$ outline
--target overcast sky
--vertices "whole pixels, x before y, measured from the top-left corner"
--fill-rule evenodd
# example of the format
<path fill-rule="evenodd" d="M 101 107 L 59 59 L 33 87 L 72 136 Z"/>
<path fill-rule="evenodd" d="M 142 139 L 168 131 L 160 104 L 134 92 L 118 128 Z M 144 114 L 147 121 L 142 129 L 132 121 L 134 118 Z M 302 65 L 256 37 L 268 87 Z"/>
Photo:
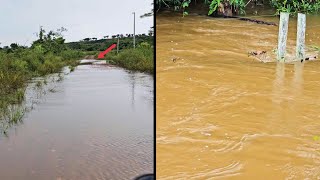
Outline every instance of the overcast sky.
<path fill-rule="evenodd" d="M 133 16 L 132 12 L 136 11 L 136 34 L 147 33 L 151 26 L 153 26 L 153 17 L 141 18 L 139 16 L 147 12 L 150 12 L 153 7 L 151 4 L 154 0 L 0 0 L 0 46 L 10 45 L 12 43 L 17 43 L 21 45 L 30 45 L 36 38 L 34 33 L 39 31 L 39 27 L 42 26 L 47 32 L 50 30 L 55 30 L 61 27 L 65 27 L 68 31 L 64 33 L 67 42 L 80 40 L 89 37 L 101 38 L 106 35 L 121 34 L 133 34 Z"/>

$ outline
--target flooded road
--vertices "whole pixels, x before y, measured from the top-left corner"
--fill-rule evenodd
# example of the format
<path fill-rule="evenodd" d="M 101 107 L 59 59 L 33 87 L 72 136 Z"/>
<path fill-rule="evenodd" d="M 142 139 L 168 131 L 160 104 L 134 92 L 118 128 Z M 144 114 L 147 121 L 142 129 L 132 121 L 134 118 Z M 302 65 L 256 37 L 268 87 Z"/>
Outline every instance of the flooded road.
<path fill-rule="evenodd" d="M 264 63 L 253 57 L 248 57 L 248 52 L 260 50 L 267 52 L 266 58 L 273 62 L 276 56 L 274 52 L 277 46 L 278 27 L 263 25 L 231 19 L 218 19 L 201 16 L 192 15 L 182 18 L 181 14 L 163 13 L 157 16 L 157 45 L 157 69 L 156 73 L 157 85 L 156 107 L 157 111 L 156 122 L 157 160 L 157 178 L 165 180 L 184 179 L 320 179 L 320 140 L 314 140 L 314 136 L 320 136 L 320 61 L 312 61 L 282 64 L 272 63 Z M 320 35 L 319 16 L 307 16 L 307 27 L 306 46 L 320 45 Z M 289 26 L 288 49 L 288 57 L 294 56 L 296 37 L 296 18 L 291 18 Z M 278 23 L 278 19 L 273 17 L 263 17 L 259 19 Z M 314 55 L 314 51 L 308 48 L 307 55 Z"/>
<path fill-rule="evenodd" d="M 75 71 L 65 76 L 63 80 L 54 84 L 54 89 L 42 96 L 42 100 L 33 107 L 23 120 L 23 122 L 10 130 L 7 137 L 0 136 L 0 179 L 4 180 L 25 179 L 38 179 L 44 180 L 60 179 L 132 179 L 140 174 L 153 173 L 153 77 L 146 74 L 128 72 L 121 68 L 102 65 L 84 65 L 77 67 Z"/>

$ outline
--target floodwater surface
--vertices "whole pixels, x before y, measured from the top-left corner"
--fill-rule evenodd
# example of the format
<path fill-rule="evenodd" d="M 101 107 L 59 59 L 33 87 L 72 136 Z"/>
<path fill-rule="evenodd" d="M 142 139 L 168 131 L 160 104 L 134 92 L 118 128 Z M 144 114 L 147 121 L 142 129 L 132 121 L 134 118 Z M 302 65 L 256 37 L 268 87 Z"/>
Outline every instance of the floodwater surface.
<path fill-rule="evenodd" d="M 121 68 L 104 65 L 84 65 L 77 67 L 75 71 L 65 76 L 63 80 L 55 83 L 52 89 L 42 96 L 42 100 L 35 104 L 32 111 L 27 113 L 22 123 L 11 129 L 6 136 L 0 137 L 0 180 L 30 179 L 38 180 L 67 179 L 132 179 L 139 175 L 153 172 L 153 77 L 148 74 L 128 72 Z"/>
<path fill-rule="evenodd" d="M 157 87 L 156 106 L 157 110 L 156 133 L 156 161 L 157 179 L 180 179 L 315 179 L 320 178 L 320 140 L 315 140 L 314 136 L 320 136 L 320 61 L 313 61 L 289 63 L 284 64 L 273 62 L 265 63 L 260 60 L 274 61 L 277 44 L 278 26 L 269 26 L 231 19 L 222 19 L 193 15 L 182 18 L 181 14 L 161 13 L 157 16 L 156 32 L 157 52 L 156 70 Z M 311 44 L 320 46 L 320 16 L 308 16 L 306 38 L 307 56 L 318 55 L 310 48 Z M 291 18 L 289 26 L 288 49 L 288 57 L 293 57 L 295 49 L 296 18 Z M 247 57 L 250 51 L 268 51 L 264 58 Z M 279 23 L 278 19 L 274 17 L 262 17 L 258 19 Z"/>

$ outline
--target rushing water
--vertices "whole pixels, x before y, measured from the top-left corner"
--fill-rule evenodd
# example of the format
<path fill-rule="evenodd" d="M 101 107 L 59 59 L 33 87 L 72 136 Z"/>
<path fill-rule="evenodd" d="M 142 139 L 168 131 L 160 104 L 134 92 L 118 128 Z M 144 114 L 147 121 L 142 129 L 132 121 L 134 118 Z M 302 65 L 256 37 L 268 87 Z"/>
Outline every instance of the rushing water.
<path fill-rule="evenodd" d="M 142 73 L 131 73 L 120 68 L 103 65 L 85 65 L 77 67 L 75 71 L 68 75 L 60 82 L 49 82 L 54 89 L 41 96 L 39 101 L 33 105 L 33 109 L 27 114 L 22 123 L 10 130 L 7 137 L 0 137 L 0 180 L 31 179 L 47 180 L 58 179 L 132 179 L 139 175 L 153 172 L 153 77 Z"/>
<path fill-rule="evenodd" d="M 278 27 L 263 25 L 231 19 L 218 19 L 201 16 L 192 15 L 182 18 L 180 14 L 163 13 L 157 16 L 156 32 L 157 52 L 157 69 L 156 73 L 157 85 L 157 95 L 156 99 L 157 115 L 156 127 L 157 155 L 157 178 L 162 179 L 294 179 L 320 179 L 320 142 L 312 138 L 320 133 L 320 61 L 314 61 L 280 64 L 274 62 L 264 63 L 253 57 L 248 57 L 248 52 L 267 50 L 265 59 L 274 60 L 275 56 L 273 51 L 277 46 Z M 320 25 L 320 16 L 307 16 L 306 46 L 316 45 L 320 46 Z M 296 18 L 291 18 L 289 27 L 288 48 L 288 56 L 293 57 L 295 48 Z M 278 19 L 273 17 L 264 17 L 259 19 L 278 23 Z M 308 48 L 307 55 L 313 57 L 316 53 Z"/>

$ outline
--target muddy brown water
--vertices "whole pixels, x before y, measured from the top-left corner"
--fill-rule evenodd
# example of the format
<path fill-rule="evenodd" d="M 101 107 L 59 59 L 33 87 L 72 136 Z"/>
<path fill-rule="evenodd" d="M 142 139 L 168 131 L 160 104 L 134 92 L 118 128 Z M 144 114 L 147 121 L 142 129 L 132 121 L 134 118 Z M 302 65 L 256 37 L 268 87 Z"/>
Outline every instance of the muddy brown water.
<path fill-rule="evenodd" d="M 57 179 L 61 180 L 66 179 L 132 179 L 140 174 L 153 173 L 153 76 L 141 73 L 132 73 L 120 68 L 103 65 L 85 65 L 77 67 L 75 71 L 65 76 L 63 80 L 53 84 L 54 90 L 43 95 L 30 112 L 25 115 L 24 121 L 8 131 L 8 137 L 0 136 L 0 180 L 31 179 L 48 180 Z"/>
<path fill-rule="evenodd" d="M 278 27 L 263 25 L 231 19 L 216 19 L 192 14 L 182 19 L 181 14 L 161 13 L 157 15 L 156 27 L 157 65 L 156 77 L 157 81 L 156 106 L 157 110 L 156 133 L 156 162 L 157 178 L 165 180 L 184 179 L 320 179 L 320 142 L 312 138 L 320 135 L 320 61 L 312 61 L 282 64 L 273 62 L 269 63 L 264 63 L 253 57 L 248 57 L 248 51 L 267 50 L 267 57 L 261 57 L 272 60 L 276 57 L 273 51 L 277 46 Z M 320 25 L 320 16 L 307 16 L 306 46 L 316 45 L 320 46 Z M 288 48 L 288 56 L 293 57 L 295 48 L 296 18 L 291 18 L 289 27 Z M 278 23 L 278 19 L 273 17 L 260 17 L 259 19 Z M 313 50 L 308 49 L 307 55 L 316 55 Z"/>

